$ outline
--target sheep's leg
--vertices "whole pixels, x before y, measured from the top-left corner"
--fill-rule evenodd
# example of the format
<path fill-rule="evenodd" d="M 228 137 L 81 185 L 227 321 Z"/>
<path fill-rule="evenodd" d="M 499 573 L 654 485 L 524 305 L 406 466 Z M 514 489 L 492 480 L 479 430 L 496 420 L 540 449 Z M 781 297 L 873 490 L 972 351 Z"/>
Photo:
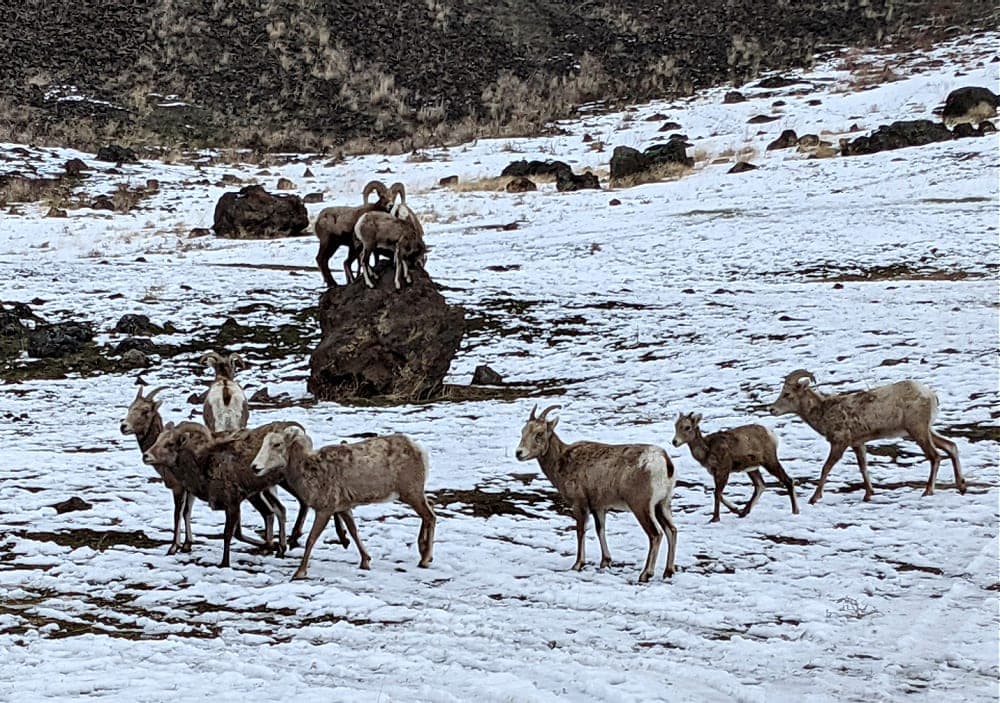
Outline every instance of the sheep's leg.
<path fill-rule="evenodd" d="M 709 523 L 720 522 L 720 503 L 724 503 L 733 512 L 739 514 L 739 509 L 729 501 L 724 498 L 723 493 L 724 489 L 728 482 L 729 476 L 729 472 L 720 470 L 713 473 L 714 483 L 714 507 L 713 516 Z"/>
<path fill-rule="evenodd" d="M 347 282 L 350 283 L 354 281 L 356 277 L 354 273 L 354 266 L 358 259 L 359 252 L 357 246 L 348 246 L 348 254 L 344 261 L 343 266 L 345 274 L 347 278 Z"/>
<path fill-rule="evenodd" d="M 231 541 L 234 535 L 235 529 L 240 521 L 240 512 L 238 504 L 234 509 L 226 509 L 226 519 L 223 538 L 224 542 L 223 557 L 219 567 L 230 567 L 230 551 Z"/>
<path fill-rule="evenodd" d="M 338 243 L 328 240 L 321 240 L 319 250 L 316 257 L 316 262 L 328 287 L 334 287 L 336 284 L 329 267 L 329 262 L 338 247 Z"/>
<path fill-rule="evenodd" d="M 315 516 L 314 522 L 307 540 L 302 559 L 299 567 L 293 576 L 293 580 L 307 578 L 307 573 L 308 561 L 315 543 L 326 527 L 332 515 L 331 512 L 317 510 Z"/>
<path fill-rule="evenodd" d="M 309 509 L 308 505 L 301 498 L 297 498 L 299 505 L 298 513 L 290 535 L 288 544 L 290 549 L 299 546 L 299 540 L 302 536 L 304 523 Z"/>
<path fill-rule="evenodd" d="M 930 472 L 923 496 L 928 496 L 934 493 L 936 478 L 940 464 L 940 459 L 937 448 L 928 431 L 927 433 L 921 436 L 913 437 L 927 458 L 931 465 Z"/>
<path fill-rule="evenodd" d="M 765 484 L 758 468 L 747 472 L 753 484 L 754 490 L 753 494 L 744 507 L 739 513 L 739 517 L 743 518 L 748 515 L 759 499 L 765 488 Z"/>
<path fill-rule="evenodd" d="M 275 487 L 270 487 L 264 492 L 266 500 L 274 511 L 275 516 L 277 520 L 279 536 L 276 552 L 278 557 L 284 557 L 287 549 L 286 528 L 286 517 L 287 513 L 285 507 L 278 498 Z"/>
<path fill-rule="evenodd" d="M 862 443 L 851 447 L 857 459 L 860 472 L 862 477 L 865 490 L 865 494 L 863 498 L 864 503 L 870 501 L 873 495 L 873 490 L 870 479 L 867 463 L 865 445 Z"/>
<path fill-rule="evenodd" d="M 425 496 L 421 495 L 414 503 L 413 507 L 421 518 L 421 526 L 418 535 L 418 547 L 421 558 L 417 566 L 427 568 L 433 560 L 433 545 L 436 526 L 436 515 L 428 503 Z"/>
<path fill-rule="evenodd" d="M 253 546 L 260 547 L 270 544 L 273 533 L 271 522 L 272 511 L 267 502 L 262 499 L 261 494 L 256 494 L 247 499 L 260 514 L 264 520 L 265 524 L 265 534 L 268 539 L 266 542 L 248 536 L 243 534 L 240 523 L 236 524 L 234 530 L 234 536 L 237 540 Z"/>
<path fill-rule="evenodd" d="M 644 583 L 649 581 L 653 573 L 658 556 L 658 552 L 662 537 L 660 530 L 651 515 L 650 506 L 634 506 L 633 511 L 641 526 L 648 536 L 649 542 L 649 548 L 644 568 L 640 574 L 639 579 L 639 583 Z"/>
<path fill-rule="evenodd" d="M 361 259 L 361 266 L 366 286 L 370 288 L 374 288 L 373 275 L 369 259 L 370 259 L 371 253 L 365 246 L 362 250 Z"/>
<path fill-rule="evenodd" d="M 591 512 L 599 540 L 602 554 L 602 558 L 600 564 L 601 569 L 611 566 L 612 559 L 606 541 L 605 530 L 606 510 L 592 508 Z"/>
<path fill-rule="evenodd" d="M 824 486 L 830 471 L 835 464 L 840 460 L 846 448 L 846 445 L 838 444 L 831 444 L 829 455 L 822 468 L 820 478 L 817 486 L 812 496 L 809 500 L 810 504 L 814 504 L 820 500 L 822 496 Z"/>
<path fill-rule="evenodd" d="M 765 464 L 764 468 L 780 482 L 789 493 L 793 514 L 799 514 L 795 492 L 794 483 L 777 460 L 774 460 L 773 463 Z"/>
<path fill-rule="evenodd" d="M 180 538 L 181 524 L 184 513 L 186 498 L 186 491 L 179 487 L 172 490 L 173 502 L 174 507 L 173 514 L 173 537 L 172 542 L 167 552 L 168 556 L 174 554 L 181 548 Z"/>
<path fill-rule="evenodd" d="M 962 474 L 958 454 L 958 449 L 956 444 L 931 430 L 931 438 L 936 447 L 944 451 L 949 457 L 952 463 L 956 486 L 961 494 L 965 494 L 966 490 L 966 483 Z"/>
<path fill-rule="evenodd" d="M 412 285 L 412 277 L 410 271 L 409 265 L 405 257 L 402 262 L 404 278 L 407 283 Z"/>
<path fill-rule="evenodd" d="M 574 509 L 574 515 L 576 522 L 577 550 L 577 559 L 571 568 L 577 572 L 583 569 L 585 560 L 585 533 L 586 529 L 587 513 L 583 507 Z"/>
<path fill-rule="evenodd" d="M 669 500 L 665 499 L 655 506 L 655 513 L 658 521 L 668 541 L 668 550 L 667 563 L 664 571 L 663 578 L 670 578 L 675 572 L 675 560 L 677 533 L 677 528 L 673 521 L 671 508 Z"/>
<path fill-rule="evenodd" d="M 342 520 L 350 534 L 358 550 L 361 560 L 359 568 L 363 570 L 369 570 L 371 558 L 369 554 L 364 548 L 358 534 L 355 522 L 351 512 L 349 510 L 339 513 L 334 513 L 335 520 Z"/>
<path fill-rule="evenodd" d="M 399 254 L 398 244 L 394 254 L 395 275 L 394 280 L 395 287 L 397 291 L 401 290 L 402 285 L 401 285 L 403 266 L 402 260 Z"/>
<path fill-rule="evenodd" d="M 334 520 L 334 526 L 337 534 L 337 538 L 342 547 L 346 549 L 350 546 L 350 541 L 345 530 L 345 519 L 343 516 L 345 512 L 350 516 L 350 510 L 342 512 L 336 513 L 333 515 Z"/>
<path fill-rule="evenodd" d="M 191 525 L 191 513 L 195 500 L 195 496 L 191 493 L 185 491 L 184 498 L 184 515 L 185 531 L 186 537 L 181 549 L 182 552 L 191 552 L 193 543 L 193 531 Z"/>

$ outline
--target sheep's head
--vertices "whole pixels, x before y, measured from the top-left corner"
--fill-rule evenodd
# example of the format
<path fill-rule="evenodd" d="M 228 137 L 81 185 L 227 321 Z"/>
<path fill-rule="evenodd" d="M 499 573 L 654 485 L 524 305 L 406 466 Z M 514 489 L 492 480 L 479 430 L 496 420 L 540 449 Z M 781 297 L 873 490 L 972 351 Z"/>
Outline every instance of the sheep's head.
<path fill-rule="evenodd" d="M 780 415 L 790 413 L 799 413 L 804 405 L 804 399 L 811 393 L 810 384 L 816 382 L 815 376 L 809 371 L 799 369 L 787 375 L 781 392 L 777 400 L 769 406 L 772 415 Z"/>
<path fill-rule="evenodd" d="M 561 407 L 556 404 L 545 409 L 540 415 L 536 417 L 537 406 L 534 406 L 527 422 L 522 430 L 521 440 L 515 452 L 516 458 L 520 461 L 525 461 L 542 456 L 547 452 L 555 428 L 558 423 L 558 417 L 548 422 L 546 418 L 548 413 Z"/>
<path fill-rule="evenodd" d="M 123 435 L 144 435 L 156 423 L 160 421 L 158 410 L 162 401 L 155 400 L 155 396 L 165 388 L 161 387 L 153 389 L 147 396 L 143 396 L 143 389 L 140 385 L 136 396 L 130 405 L 126 415 L 120 424 L 120 430 Z"/>
<path fill-rule="evenodd" d="M 290 448 L 297 443 L 304 451 L 311 451 L 312 446 L 311 441 L 302 428 L 293 426 L 279 431 L 273 431 L 267 434 L 262 443 L 261 448 L 251 463 L 251 469 L 262 476 L 276 470 L 283 470 L 288 464 Z"/>
<path fill-rule="evenodd" d="M 378 180 L 373 180 L 366 184 L 362 192 L 364 205 L 369 205 L 369 198 L 372 192 L 378 194 L 378 199 L 375 204 L 378 209 L 388 210 L 394 199 L 390 194 L 384 183 Z"/>
<path fill-rule="evenodd" d="M 168 422 L 152 446 L 143 453 L 143 461 L 147 464 L 156 464 L 175 465 L 178 460 L 178 454 L 184 447 L 194 447 L 199 439 L 203 442 L 208 443 L 212 442 L 212 435 L 208 429 L 194 423 L 186 422 L 176 426 L 172 422 Z"/>
<path fill-rule="evenodd" d="M 693 413 L 689 414 L 681 413 L 675 422 L 675 436 L 672 443 L 674 447 L 679 447 L 691 441 L 698 435 L 699 429 L 699 423 L 702 418 L 702 414 Z"/>
<path fill-rule="evenodd" d="M 400 240 L 397 248 L 399 255 L 411 265 L 424 269 L 426 264 L 427 256 L 427 245 L 421 237 L 414 235 L 407 235 Z"/>

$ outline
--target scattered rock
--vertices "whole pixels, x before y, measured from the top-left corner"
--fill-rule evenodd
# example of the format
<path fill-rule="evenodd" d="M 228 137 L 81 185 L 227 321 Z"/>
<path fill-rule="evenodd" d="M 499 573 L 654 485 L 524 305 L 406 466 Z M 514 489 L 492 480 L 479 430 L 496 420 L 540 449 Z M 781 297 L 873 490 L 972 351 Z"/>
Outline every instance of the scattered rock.
<path fill-rule="evenodd" d="M 686 139 L 685 135 L 672 135 L 667 143 L 654 145 L 649 147 L 643 151 L 643 155 L 650 166 L 657 166 L 670 163 L 680 164 L 689 167 L 693 167 L 695 161 L 687 155 L 686 149 L 692 146 Z"/>
<path fill-rule="evenodd" d="M 812 134 L 807 134 L 798 138 L 797 142 L 797 146 L 806 148 L 817 147 L 822 143 L 818 135 Z"/>
<path fill-rule="evenodd" d="M 268 403 L 274 400 L 270 394 L 267 387 L 263 387 L 255 391 L 250 397 L 248 401 L 258 403 Z"/>
<path fill-rule="evenodd" d="M 438 185 L 443 187 L 447 187 L 457 185 L 459 182 L 459 177 L 456 175 L 449 175 L 451 176 L 444 177 L 439 180 Z"/>
<path fill-rule="evenodd" d="M 784 77 L 779 75 L 766 78 L 758 82 L 755 87 L 770 89 L 774 89 L 787 87 L 804 81 L 797 79 Z"/>
<path fill-rule="evenodd" d="M 639 150 L 626 146 L 619 146 L 614 149 L 610 162 L 610 176 L 612 181 L 643 172 L 649 167 L 648 161 Z"/>
<path fill-rule="evenodd" d="M 967 86 L 951 91 L 946 98 L 941 114 L 947 123 L 973 123 L 978 124 L 997 115 L 997 109 L 1000 104 L 1000 97 L 987 88 L 976 86 Z"/>
<path fill-rule="evenodd" d="M 321 192 L 314 192 L 305 195 L 302 200 L 306 204 L 311 204 L 323 202 L 324 198 L 324 194 Z"/>
<path fill-rule="evenodd" d="M 740 91 L 733 90 L 726 93 L 723 99 L 723 104 L 729 104 L 745 102 L 747 99 Z"/>
<path fill-rule="evenodd" d="M 50 506 L 55 509 L 58 514 L 63 514 L 69 512 L 89 510 L 93 507 L 90 503 L 74 495 L 73 497 Z"/>
<path fill-rule="evenodd" d="M 782 100 L 778 99 L 780 100 L 777 100 L 772 103 L 772 107 L 776 108 L 785 106 L 787 104 L 786 101 Z"/>
<path fill-rule="evenodd" d="M 318 315 L 323 339 L 311 356 L 308 390 L 320 400 L 341 400 L 388 395 L 403 402 L 432 398 L 440 391 L 451 362 L 458 350 L 465 328 L 464 311 L 461 307 L 448 304 L 426 272 L 418 268 L 412 269 L 413 283 L 398 291 L 394 287 L 391 264 L 383 260 L 376 268 L 378 280 L 375 289 L 368 289 L 360 279 L 349 285 L 330 288 L 320 298 Z"/>
<path fill-rule="evenodd" d="M 681 125 L 676 122 L 669 121 L 661 125 L 657 132 L 666 132 L 673 131 L 681 129 Z"/>
<path fill-rule="evenodd" d="M 283 177 L 277 181 L 276 188 L 278 190 L 295 190 L 296 186 L 293 181 L 287 178 Z"/>
<path fill-rule="evenodd" d="M 870 154 L 886 150 L 890 150 L 912 146 L 918 146 L 936 142 L 951 140 L 955 137 L 943 124 L 924 119 L 922 120 L 898 121 L 881 126 L 869 136 L 861 136 L 851 141 L 841 139 L 841 152 L 844 156 Z"/>
<path fill-rule="evenodd" d="M 762 124 L 772 122 L 781 119 L 781 116 L 777 115 L 757 115 L 748 119 L 747 124 Z"/>
<path fill-rule="evenodd" d="M 295 195 L 272 195 L 259 185 L 251 185 L 243 188 L 237 193 L 229 192 L 221 197 L 215 208 L 213 230 L 220 236 L 236 238 L 269 238 L 297 235 L 308 227 L 309 223 L 308 213 L 301 199 Z"/>
<path fill-rule="evenodd" d="M 123 368 L 130 369 L 147 368 L 152 364 L 145 354 L 137 349 L 129 349 L 122 355 L 120 364 Z"/>
<path fill-rule="evenodd" d="M 122 355 L 130 351 L 136 350 L 145 354 L 155 353 L 156 345 L 150 339 L 143 337 L 129 337 L 117 343 L 114 349 L 114 354 Z"/>
<path fill-rule="evenodd" d="M 822 100 L 817 98 L 813 98 L 815 99 L 810 99 L 805 103 L 809 106 L 817 106 L 822 105 Z"/>
<path fill-rule="evenodd" d="M 520 176 L 514 178 L 506 184 L 505 188 L 506 192 L 515 193 L 520 193 L 538 190 L 536 184 L 527 177 Z"/>
<path fill-rule="evenodd" d="M 303 178 L 313 178 L 314 174 L 313 173 L 309 167 L 306 167 L 303 173 Z"/>
<path fill-rule="evenodd" d="M 483 364 L 475 368 L 472 380 L 472 385 L 501 385 L 505 383 L 504 378 L 496 371 L 487 365 Z"/>
<path fill-rule="evenodd" d="M 617 206 L 621 205 L 621 201 L 616 198 L 614 198 L 609 201 L 609 206 Z"/>
<path fill-rule="evenodd" d="M 109 145 L 100 148 L 94 158 L 99 161 L 119 164 L 122 163 L 137 163 L 138 159 L 134 150 L 120 145 Z"/>
<path fill-rule="evenodd" d="M 649 122 L 653 122 L 667 119 L 667 115 L 658 112 L 651 115 L 645 117 L 643 121 Z"/>
<path fill-rule="evenodd" d="M 568 167 L 564 170 L 560 170 L 556 172 L 556 189 L 560 192 L 567 192 L 576 191 L 584 189 L 601 189 L 599 178 L 588 170 L 581 174 L 575 174 Z"/>
<path fill-rule="evenodd" d="M 589 143 L 593 141 L 594 141 L 594 137 L 590 134 L 589 133 L 585 133 L 582 138 L 582 142 L 585 143 Z"/>
<path fill-rule="evenodd" d="M 148 193 L 153 193 L 158 191 L 160 187 L 160 183 L 158 179 L 154 179 L 150 178 L 152 179 L 147 179 L 145 189 Z"/>
<path fill-rule="evenodd" d="M 989 121 L 984 121 L 978 126 L 984 135 L 986 134 L 997 133 L 997 128 L 993 122 Z"/>
<path fill-rule="evenodd" d="M 733 167 L 729 169 L 728 173 L 733 174 L 743 173 L 748 171 L 757 170 L 759 167 L 749 162 L 745 161 L 738 161 Z"/>
<path fill-rule="evenodd" d="M 116 209 L 111 197 L 104 195 L 99 195 L 91 201 L 90 206 L 91 209 L 100 210 L 108 210 L 113 211 Z"/>
<path fill-rule="evenodd" d="M 56 358 L 79 352 L 94 338 L 94 331 L 88 323 L 66 322 L 41 325 L 30 331 L 27 336 L 27 351 L 30 356 L 37 359 L 48 358 Z"/>
<path fill-rule="evenodd" d="M 190 238 L 194 238 L 201 237 L 211 235 L 211 231 L 207 228 L 197 227 L 191 229 L 188 236 Z"/>
<path fill-rule="evenodd" d="M 798 138 L 795 131 L 791 129 L 787 129 L 782 131 L 779 137 L 766 146 L 766 150 L 769 151 L 789 148 L 796 145 L 798 141 Z"/>
<path fill-rule="evenodd" d="M 519 160 L 510 163 L 501 173 L 501 177 L 554 176 L 560 171 L 565 170 L 571 171 L 571 167 L 564 162 L 559 161 Z"/>
<path fill-rule="evenodd" d="M 52 205 L 46 213 L 46 217 L 56 217 L 63 218 L 68 217 L 68 212 L 64 209 L 58 208 Z"/>
<path fill-rule="evenodd" d="M 74 158 L 65 162 L 64 167 L 65 175 L 70 178 L 78 178 L 83 176 L 90 168 L 85 162 L 78 158 Z"/>
<path fill-rule="evenodd" d="M 148 316 L 140 314 L 126 314 L 119 319 L 114 328 L 115 332 L 127 334 L 131 336 L 150 336 L 164 334 L 165 328 L 151 322 Z"/>

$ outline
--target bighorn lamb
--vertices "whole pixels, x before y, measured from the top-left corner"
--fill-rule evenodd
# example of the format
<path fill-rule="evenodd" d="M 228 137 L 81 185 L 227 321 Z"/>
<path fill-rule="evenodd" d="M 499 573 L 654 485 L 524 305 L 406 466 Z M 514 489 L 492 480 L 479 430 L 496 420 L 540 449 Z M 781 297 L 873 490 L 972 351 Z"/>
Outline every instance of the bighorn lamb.
<path fill-rule="evenodd" d="M 359 251 L 354 241 L 354 232 L 357 221 L 365 212 L 376 211 L 387 212 L 393 202 L 384 183 L 378 180 L 367 183 L 362 191 L 363 205 L 356 207 L 344 206 L 326 208 L 319 213 L 314 229 L 319 241 L 319 249 L 316 260 L 327 285 L 334 286 L 335 282 L 329 268 L 329 260 L 340 246 L 347 246 L 348 256 L 343 265 L 348 284 L 354 280 L 353 264 L 357 260 Z M 379 198 L 373 203 L 369 203 L 369 196 L 374 192 Z"/>
<path fill-rule="evenodd" d="M 851 447 L 856 455 L 865 488 L 864 501 L 869 501 L 873 493 L 867 468 L 865 444 L 872 440 L 908 436 L 919 445 L 931 465 L 930 475 L 923 495 L 932 495 L 940 462 L 938 450 L 942 450 L 951 458 L 957 489 L 964 494 L 967 487 L 960 468 L 957 446 L 931 429 L 938 410 L 938 398 L 931 389 L 911 379 L 871 390 L 825 395 L 814 389 L 809 382 L 815 383 L 815 376 L 807 370 L 796 370 L 786 376 L 780 396 L 770 407 L 772 415 L 793 413 L 801 417 L 830 443 L 830 452 L 821 472 L 819 482 L 809 502 L 814 505 L 822 496 L 823 488 L 832 467 L 840 460 L 846 448 Z"/>
<path fill-rule="evenodd" d="M 422 228 L 410 209 L 404 205 L 396 210 L 401 216 L 375 211 L 366 213 L 359 218 L 355 227 L 356 244 L 361 248 L 361 268 L 366 284 L 370 288 L 374 288 L 373 273 L 369 257 L 378 250 L 392 251 L 395 265 L 395 288 L 400 291 L 402 278 L 412 284 L 412 279 L 409 270 L 411 266 L 425 267 L 426 261 L 426 246 L 424 241 Z"/>
<path fill-rule="evenodd" d="M 420 556 L 419 567 L 426 567 L 431 564 L 436 517 L 425 497 L 424 486 L 428 470 L 427 454 L 415 442 L 400 434 L 376 437 L 355 443 L 324 446 L 314 452 L 309 436 L 299 427 L 293 426 L 268 434 L 251 467 L 265 478 L 283 475 L 315 511 L 316 517 L 308 538 L 300 566 L 292 579 L 306 578 L 311 551 L 332 515 L 341 511 L 361 556 L 360 569 L 370 569 L 370 556 L 364 549 L 349 511 L 353 506 L 397 499 L 413 508 L 422 520 L 417 540 Z"/>
<path fill-rule="evenodd" d="M 711 522 L 719 522 L 720 502 L 742 518 L 748 515 L 766 487 L 757 467 L 763 467 L 781 482 L 789 493 L 793 514 L 799 514 L 793 483 L 779 462 L 777 455 L 778 440 L 772 431 L 760 425 L 745 425 L 703 436 L 700 428 L 701 414 L 687 414 L 681 413 L 675 423 L 675 435 L 672 443 L 676 448 L 687 444 L 694 459 L 703 466 L 714 479 L 714 510 Z M 723 496 L 723 492 L 731 473 L 747 472 L 754 485 L 754 494 L 740 510 Z"/>
<path fill-rule="evenodd" d="M 576 520 L 577 558 L 572 568 L 581 571 L 585 560 L 585 536 L 588 514 L 593 516 L 602 552 L 601 569 L 612 564 L 605 536 L 606 511 L 630 508 L 649 538 L 649 548 L 644 568 L 639 577 L 639 583 L 647 582 L 653 574 L 663 533 L 668 537 L 668 554 L 663 578 L 673 576 L 677 533 L 671 511 L 671 500 L 675 482 L 674 466 L 666 452 L 656 445 L 640 444 L 612 445 L 589 441 L 581 441 L 566 445 L 554 432 L 559 419 L 547 420 L 548 413 L 561 406 L 555 405 L 547 408 L 536 418 L 534 407 L 522 431 L 521 440 L 515 454 L 519 461 L 537 460 L 543 472 L 570 506 Z"/>
<path fill-rule="evenodd" d="M 243 500 L 250 500 L 263 514 L 268 507 L 260 504 L 260 492 L 276 484 L 278 480 L 262 479 L 249 468 L 251 459 L 259 450 L 263 438 L 271 431 L 284 428 L 293 424 L 279 422 L 267 424 L 253 430 L 216 434 L 200 423 L 183 422 L 176 425 L 168 423 L 152 446 L 143 454 L 145 463 L 166 465 L 187 491 L 207 503 L 212 509 L 226 511 L 223 558 L 220 566 L 229 566 L 230 543 L 236 532 L 240 517 L 240 505 Z M 286 546 L 284 521 L 279 515 L 279 534 L 278 555 L 283 556 Z"/>
<path fill-rule="evenodd" d="M 140 386 L 136 396 L 128 408 L 126 416 L 120 423 L 120 430 L 123 435 L 135 435 L 141 452 L 145 452 L 154 444 L 164 427 L 159 408 L 162 402 L 154 398 L 164 387 L 155 388 L 143 397 L 143 387 Z M 153 467 L 171 492 L 173 496 L 174 511 L 173 516 L 173 540 L 166 554 L 174 554 L 179 550 L 185 552 L 191 551 L 193 540 L 190 518 L 194 498 L 186 491 L 167 465 L 154 462 Z M 182 545 L 180 541 L 180 528 L 182 515 L 185 528 L 185 539 Z"/>

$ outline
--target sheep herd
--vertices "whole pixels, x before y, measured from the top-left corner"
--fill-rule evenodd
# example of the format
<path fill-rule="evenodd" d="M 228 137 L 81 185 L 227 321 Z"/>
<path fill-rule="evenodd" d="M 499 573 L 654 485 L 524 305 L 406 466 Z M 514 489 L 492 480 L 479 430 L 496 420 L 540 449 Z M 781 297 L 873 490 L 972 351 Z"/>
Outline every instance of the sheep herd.
<path fill-rule="evenodd" d="M 362 570 L 370 567 L 370 556 L 363 547 L 351 511 L 355 506 L 397 499 L 413 508 L 421 520 L 417 543 L 422 568 L 432 563 L 436 516 L 424 493 L 429 458 L 421 447 L 405 435 L 395 434 L 314 449 L 306 430 L 295 422 L 274 422 L 249 430 L 247 398 L 234 377 L 243 360 L 210 352 L 201 359 L 215 371 L 215 379 L 205 396 L 203 422 L 164 423 L 159 411 L 158 388 L 145 395 L 141 386 L 121 423 L 121 433 L 135 435 L 144 461 L 155 469 L 173 495 L 173 539 L 167 554 L 192 550 L 191 511 L 195 498 L 226 514 L 222 566 L 229 566 L 231 539 L 274 548 L 280 557 L 299 541 L 308 509 L 316 513 L 295 578 L 305 578 L 312 549 L 332 517 L 341 545 L 348 547 L 348 534 L 358 549 Z M 649 539 L 649 547 L 639 582 L 651 579 L 664 535 L 669 545 L 664 579 L 675 573 L 677 530 L 670 507 L 677 473 L 665 449 L 651 444 L 607 444 L 593 441 L 563 442 L 555 432 L 559 420 L 549 414 L 560 406 L 551 406 L 539 413 L 532 408 L 514 455 L 520 461 L 535 460 L 575 516 L 577 543 L 576 571 L 584 567 L 586 521 L 593 517 L 602 553 L 601 568 L 611 565 L 611 558 L 604 533 L 607 511 L 630 509 Z M 796 414 L 831 443 L 811 504 L 819 500 L 831 468 L 850 447 L 857 457 L 867 501 L 874 495 L 867 470 L 865 443 L 879 438 L 908 437 L 916 442 L 932 466 L 923 495 L 932 495 L 940 462 L 939 449 L 951 458 L 957 490 L 966 492 L 956 445 L 931 429 L 939 407 L 935 392 L 911 379 L 867 391 L 824 395 L 814 387 L 814 375 L 799 369 L 786 376 L 779 397 L 769 407 L 773 415 Z M 720 520 L 720 503 L 743 518 L 748 515 L 765 488 L 759 467 L 771 473 L 788 491 L 793 513 L 799 513 L 793 483 L 778 460 L 778 440 L 771 430 L 753 423 L 703 436 L 699 414 L 681 413 L 675 424 L 674 447 L 687 444 L 693 457 L 715 480 L 713 522 Z M 753 496 L 740 509 L 722 495 L 731 473 L 747 472 L 754 485 Z M 264 541 L 241 534 L 240 507 L 247 500 L 264 519 Z M 286 537 L 284 508 L 275 489 L 279 485 L 300 503 L 291 536 Z M 274 520 L 279 532 L 274 545 Z M 182 520 L 186 539 L 180 541 Z"/>

